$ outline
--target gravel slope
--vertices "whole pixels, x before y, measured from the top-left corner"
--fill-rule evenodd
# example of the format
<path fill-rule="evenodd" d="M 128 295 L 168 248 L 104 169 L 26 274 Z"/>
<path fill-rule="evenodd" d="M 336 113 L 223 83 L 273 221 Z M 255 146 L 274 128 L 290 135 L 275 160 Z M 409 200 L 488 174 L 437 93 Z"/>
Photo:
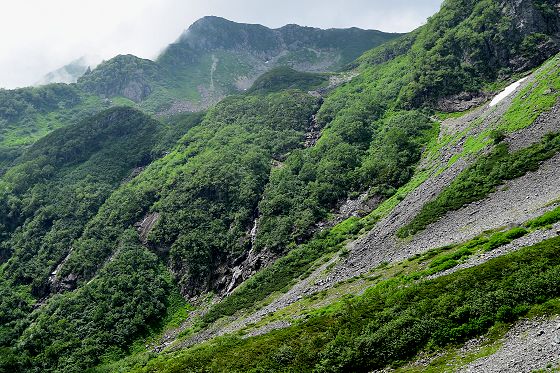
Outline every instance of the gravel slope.
<path fill-rule="evenodd" d="M 546 319 L 524 320 L 516 324 L 506 335 L 503 340 L 503 346 L 495 353 L 489 356 L 476 360 L 460 371 L 466 373 L 477 373 L 481 372 L 490 373 L 500 373 L 515 372 L 520 373 L 531 372 L 540 369 L 544 369 L 550 366 L 557 367 L 560 363 L 560 317 L 558 316 L 552 319 Z"/>

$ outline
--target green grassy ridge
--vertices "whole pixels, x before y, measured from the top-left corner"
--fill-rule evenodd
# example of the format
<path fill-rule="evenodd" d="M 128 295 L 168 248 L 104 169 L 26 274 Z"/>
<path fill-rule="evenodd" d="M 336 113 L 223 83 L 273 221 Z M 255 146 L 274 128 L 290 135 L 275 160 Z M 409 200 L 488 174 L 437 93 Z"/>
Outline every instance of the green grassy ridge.
<path fill-rule="evenodd" d="M 289 89 L 298 89 L 304 91 L 309 91 L 315 89 L 324 84 L 328 81 L 328 75 L 324 74 L 310 73 L 297 71 L 289 67 L 285 66 L 272 69 L 259 77 L 248 91 L 248 93 L 269 93 Z"/>
<path fill-rule="evenodd" d="M 4 172 L 14 160 L 24 152 L 32 143 L 56 129 L 75 123 L 108 107 L 99 97 L 85 94 L 77 89 L 72 85 L 58 84 L 53 84 L 35 88 L 25 88 L 14 90 L 0 90 L 0 175 Z"/>
<path fill-rule="evenodd" d="M 487 156 L 479 159 L 471 166 L 464 171 L 432 201 L 427 203 L 413 220 L 397 232 L 398 236 L 402 238 L 412 235 L 424 229 L 430 224 L 438 220 L 448 211 L 456 210 L 469 203 L 483 199 L 504 182 L 524 175 L 528 172 L 537 170 L 540 163 L 554 156 L 560 149 L 560 136 L 551 134 L 547 136 L 539 143 L 513 153 L 509 152 L 506 144 L 500 144 Z"/>
<path fill-rule="evenodd" d="M 177 353 L 162 355 L 147 364 L 132 371 L 156 372 L 193 371 L 208 369 L 215 371 L 247 371 L 251 370 L 282 371 L 365 371 L 408 360 L 423 348 L 438 348 L 486 333 L 496 323 L 513 321 L 529 312 L 548 312 L 557 311 L 550 301 L 560 296 L 558 278 L 560 238 L 555 238 L 490 261 L 474 268 L 464 270 L 433 280 L 411 284 L 405 280 L 395 279 L 380 283 L 361 296 L 344 300 L 321 311 L 292 327 L 245 340 L 235 336 L 222 337 Z"/>

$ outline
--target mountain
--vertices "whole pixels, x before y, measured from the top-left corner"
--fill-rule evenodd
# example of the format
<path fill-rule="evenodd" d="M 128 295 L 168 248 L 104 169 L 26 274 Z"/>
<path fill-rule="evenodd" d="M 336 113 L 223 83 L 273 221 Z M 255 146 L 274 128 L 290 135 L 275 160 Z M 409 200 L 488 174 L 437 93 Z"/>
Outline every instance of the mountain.
<path fill-rule="evenodd" d="M 45 85 L 55 83 L 76 83 L 79 78 L 90 69 L 95 68 L 100 63 L 101 59 L 93 56 L 83 56 L 66 65 L 47 74 L 39 81 L 34 85 Z"/>
<path fill-rule="evenodd" d="M 229 94 L 248 89 L 257 77 L 275 66 L 289 66 L 299 71 L 310 72 L 332 72 L 341 68 L 364 52 L 400 35 L 371 30 L 351 29 L 332 29 L 328 30 L 290 25 L 274 30 L 260 25 L 240 24 L 217 17 L 205 17 L 196 22 L 187 30 L 154 61 L 144 60 L 131 56 L 119 56 L 102 64 L 96 69 L 79 80 L 79 84 L 85 91 L 109 97 L 122 96 L 141 104 L 143 108 L 153 112 L 166 112 L 191 111 L 207 107 Z M 115 73 L 120 78 L 114 83 Z"/>
<path fill-rule="evenodd" d="M 0 113 L 6 122 L 27 123 L 24 118 L 65 118 L 56 128 L 27 138 L 0 177 L 0 372 L 134 372 L 235 371 L 352 372 L 389 370 L 406 371 L 526 371 L 555 368 L 560 294 L 560 121 L 560 3 L 555 0 L 446 0 L 439 12 L 420 28 L 362 53 L 361 31 L 320 30 L 289 26 L 276 30 L 209 17 L 196 23 L 155 61 L 124 55 L 105 62 L 72 85 L 58 85 L 4 92 Z M 226 97 L 203 112 L 153 116 L 168 103 L 184 99 L 193 86 L 174 81 L 178 91 L 171 91 L 169 76 L 199 76 Z M 238 70 L 228 76 L 217 73 L 226 56 L 261 62 L 249 65 L 262 72 L 247 90 L 229 95 Z M 324 72 L 319 58 L 302 69 L 296 57 L 321 47 L 342 57 Z M 338 35 L 356 32 L 356 43 L 340 43 Z"/>
<path fill-rule="evenodd" d="M 83 57 L 48 75 L 37 87 L 14 90 L 0 90 L 0 174 L 25 148 L 41 137 L 53 130 L 77 121 L 111 106 L 125 105 L 135 107 L 150 114 L 169 115 L 203 110 L 230 94 L 245 92 L 259 76 L 275 67 L 290 66 L 299 71 L 324 72 L 334 72 L 364 52 L 399 35 L 375 31 L 354 29 L 335 29 L 327 30 L 291 25 L 275 30 L 258 25 L 240 24 L 216 17 L 206 17 L 196 22 L 186 31 L 154 61 L 139 58 L 132 55 L 119 55 L 96 66 L 99 61 L 94 57 Z M 69 83 L 77 80 L 77 84 L 62 85 L 45 83 L 63 81 L 67 78 Z"/>

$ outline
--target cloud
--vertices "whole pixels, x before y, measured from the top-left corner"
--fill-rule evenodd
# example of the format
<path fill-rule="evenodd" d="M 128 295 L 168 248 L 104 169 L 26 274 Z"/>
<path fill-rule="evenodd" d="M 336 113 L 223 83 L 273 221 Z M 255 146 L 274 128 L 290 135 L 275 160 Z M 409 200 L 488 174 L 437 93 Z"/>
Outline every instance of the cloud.
<path fill-rule="evenodd" d="M 217 15 L 239 22 L 260 23 L 270 27 L 278 27 L 290 23 L 324 28 L 337 27 L 357 27 L 397 32 L 410 31 L 423 23 L 426 18 L 438 10 L 442 0 L 347 0 L 343 2 L 339 0 L 233 0 L 110 0 L 83 1 L 68 0 L 4 0 L 0 6 L 0 32 L 2 39 L 0 46 L 0 87 L 10 88 L 29 85 L 39 80 L 46 74 L 84 55 L 97 55 L 107 59 L 117 54 L 130 53 L 146 58 L 154 58 L 168 44 L 172 42 L 195 20 L 206 15 Z"/>

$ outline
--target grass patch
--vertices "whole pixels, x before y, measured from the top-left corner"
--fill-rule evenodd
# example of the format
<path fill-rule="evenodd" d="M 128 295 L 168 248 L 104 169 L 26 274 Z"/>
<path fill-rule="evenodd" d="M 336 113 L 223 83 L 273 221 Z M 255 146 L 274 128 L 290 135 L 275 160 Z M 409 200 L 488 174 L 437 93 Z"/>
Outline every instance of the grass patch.
<path fill-rule="evenodd" d="M 532 229 L 536 229 L 549 226 L 559 221 L 560 221 L 560 207 L 558 207 L 553 210 L 546 213 L 539 217 L 529 221 L 525 225 L 525 226 Z"/>
<path fill-rule="evenodd" d="M 544 64 L 542 68 L 538 70 L 535 76 L 535 82 L 522 89 L 513 100 L 512 104 L 506 112 L 499 123 L 498 128 L 507 132 L 513 132 L 524 128 L 532 124 L 542 113 L 550 110 L 556 103 L 560 94 L 560 56 L 556 56 Z"/>

